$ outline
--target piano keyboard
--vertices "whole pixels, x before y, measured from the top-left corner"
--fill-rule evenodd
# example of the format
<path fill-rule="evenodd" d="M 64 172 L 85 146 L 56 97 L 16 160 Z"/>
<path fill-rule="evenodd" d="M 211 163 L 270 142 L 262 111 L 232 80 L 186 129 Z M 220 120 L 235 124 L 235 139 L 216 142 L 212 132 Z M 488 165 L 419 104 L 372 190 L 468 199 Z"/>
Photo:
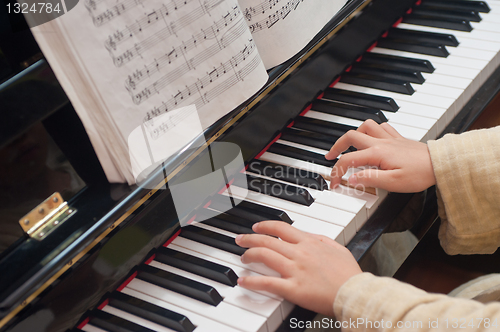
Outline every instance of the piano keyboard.
<path fill-rule="evenodd" d="M 296 118 L 267 149 L 248 166 L 249 195 L 236 182 L 220 194 L 242 199 L 243 203 L 217 217 L 183 228 L 174 240 L 158 250 L 116 291 L 108 296 L 98 308 L 86 314 L 86 319 L 74 330 L 99 331 L 275 331 L 294 306 L 273 294 L 244 290 L 236 284 L 237 276 L 277 274 L 262 264 L 241 264 L 240 255 L 245 251 L 233 242 L 238 233 L 249 233 L 254 222 L 267 219 L 283 220 L 304 231 L 326 235 L 346 245 L 373 213 L 386 195 L 383 190 L 372 194 L 341 186 L 330 192 L 328 179 L 334 162 L 322 158 L 334 141 L 347 130 L 356 128 L 366 119 L 389 123 L 405 137 L 419 142 L 436 138 L 491 74 L 500 65 L 500 0 L 489 0 L 486 7 L 483 2 L 425 0 L 400 23 L 385 34 L 382 39 L 313 102 L 309 110 Z M 205 209 L 217 210 L 217 195 Z M 284 168 L 288 171 L 285 175 L 273 171 Z M 203 209 L 196 212 L 198 219 L 203 215 Z"/>

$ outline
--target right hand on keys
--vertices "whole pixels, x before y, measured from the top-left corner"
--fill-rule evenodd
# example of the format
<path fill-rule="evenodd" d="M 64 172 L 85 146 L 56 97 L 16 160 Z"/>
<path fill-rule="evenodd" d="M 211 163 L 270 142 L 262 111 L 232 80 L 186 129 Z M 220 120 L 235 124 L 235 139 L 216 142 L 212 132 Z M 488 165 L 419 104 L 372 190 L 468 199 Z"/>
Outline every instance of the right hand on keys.
<path fill-rule="evenodd" d="M 436 181 L 429 152 L 426 144 L 406 139 L 399 134 L 393 127 L 386 123 L 379 125 L 374 120 L 366 120 L 356 131 L 352 130 L 341 136 L 326 155 L 326 159 L 331 160 L 337 157 L 351 146 L 355 147 L 358 151 L 343 154 L 333 168 L 331 175 L 331 188 L 339 186 L 342 177 L 347 171 L 347 169 L 364 166 L 373 166 L 379 169 L 370 168 L 356 173 L 350 176 L 348 182 L 354 187 L 361 185 L 365 187 L 375 187 L 394 192 L 417 192 L 422 191 L 435 184 Z"/>

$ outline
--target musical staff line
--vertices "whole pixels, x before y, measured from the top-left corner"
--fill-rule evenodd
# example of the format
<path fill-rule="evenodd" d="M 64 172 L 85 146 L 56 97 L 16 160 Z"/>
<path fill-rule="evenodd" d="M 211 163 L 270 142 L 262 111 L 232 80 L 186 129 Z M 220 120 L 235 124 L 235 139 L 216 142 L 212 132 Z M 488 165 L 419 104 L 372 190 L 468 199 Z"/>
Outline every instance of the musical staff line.
<path fill-rule="evenodd" d="M 214 99 L 241 81 L 256 69 L 261 62 L 260 56 L 257 54 L 249 63 L 230 77 L 206 93 L 205 94 L 204 98 L 200 97 L 194 103 L 197 109 L 201 108 L 210 101 Z M 168 131 L 172 127 L 176 126 L 180 123 L 193 112 L 186 111 L 170 117 L 167 121 L 164 121 L 156 127 L 153 128 L 154 124 L 154 119 L 150 119 L 144 120 L 145 127 L 147 127 L 152 139 L 156 140 Z M 171 103 L 171 100 L 165 104 Z M 168 121 L 170 121 L 170 126 L 168 125 Z M 163 112 L 159 114 L 165 113 Z"/>
<path fill-rule="evenodd" d="M 218 68 L 219 72 L 221 67 L 225 68 L 226 72 L 222 71 L 222 75 L 211 76 L 208 74 L 200 79 L 195 83 L 185 88 L 166 102 L 162 102 L 161 106 L 156 106 L 151 110 L 147 112 L 142 122 L 151 128 L 154 124 L 154 118 L 178 107 L 192 94 L 192 91 L 198 91 L 200 97 L 196 99 L 194 103 L 197 109 L 199 109 L 240 81 L 250 74 L 258 66 L 261 61 L 260 57 L 257 53 L 251 61 L 240 70 L 236 70 L 237 66 L 249 56 L 255 52 L 256 48 L 253 40 L 250 40 L 243 50 L 239 52 L 227 62 Z M 222 83 L 211 90 L 205 92 L 207 87 L 214 83 L 218 79 L 228 72 L 228 68 L 234 69 L 234 74 Z"/>
<path fill-rule="evenodd" d="M 268 17 L 257 22 L 252 24 L 249 26 L 251 33 L 255 33 L 262 30 L 271 28 L 274 25 L 280 20 L 284 19 L 289 15 L 291 11 L 296 9 L 300 3 L 305 0 L 290 0 L 283 6 L 273 14 L 268 15 Z"/>
<path fill-rule="evenodd" d="M 160 18 L 168 17 L 170 13 L 181 8 L 186 5 L 193 0 L 184 0 L 179 6 L 174 0 L 165 5 L 152 11 L 136 21 L 136 23 L 129 25 L 124 29 L 118 30 L 111 35 L 109 35 L 105 42 L 105 46 L 109 51 L 116 50 L 117 45 L 127 40 L 136 34 L 141 33 L 145 29 L 149 27 L 158 22 Z"/>
<path fill-rule="evenodd" d="M 259 4 L 255 6 L 248 7 L 244 9 L 243 13 L 245 17 L 249 22 L 251 21 L 253 16 L 255 15 L 259 15 L 263 14 L 267 11 L 270 10 L 280 2 L 280 0 L 267 0 L 263 1 Z"/>
<path fill-rule="evenodd" d="M 173 70 L 162 77 L 152 84 L 146 87 L 138 93 L 134 93 L 132 88 L 128 90 L 132 97 L 134 103 L 138 105 L 151 97 L 154 93 L 158 93 L 164 88 L 188 72 L 215 55 L 240 37 L 246 30 L 246 24 L 242 17 L 239 22 L 237 22 L 235 27 L 228 32 L 226 36 L 221 38 L 221 43 L 214 44 L 188 60 L 182 65 L 177 67 Z M 127 80 L 128 86 L 133 85 L 133 78 L 129 76 L 129 80 Z M 225 65 L 222 64 L 220 71 L 226 72 Z M 227 61 L 226 65 L 231 65 L 231 61 Z M 203 85 L 201 85 L 201 89 L 203 89 Z M 238 62 L 244 61 L 244 59 Z"/>
<path fill-rule="evenodd" d="M 206 4 L 199 7 L 175 21 L 171 22 L 167 27 L 159 31 L 138 43 L 135 43 L 133 47 L 126 50 L 118 56 L 113 56 L 113 52 L 110 51 L 114 63 L 116 67 L 120 67 L 124 64 L 129 62 L 149 49 L 155 47 L 159 42 L 163 41 L 180 30 L 197 20 L 207 13 L 207 7 L 214 8 L 213 6 L 208 6 L 207 3 L 214 4 L 216 0 L 206 1 Z"/>
<path fill-rule="evenodd" d="M 142 3 L 141 0 L 127 0 L 117 3 L 116 5 L 110 8 L 105 10 L 99 14 L 95 15 L 93 13 L 87 6 L 87 10 L 88 8 L 93 21 L 93 23 L 96 27 L 100 27 L 104 24 L 109 22 L 123 13 L 133 8 Z"/>
<path fill-rule="evenodd" d="M 234 18 L 238 16 L 240 12 L 238 7 L 234 7 L 232 11 L 227 13 L 230 16 L 225 16 L 213 25 L 203 30 L 192 38 L 173 48 L 168 52 L 140 70 L 136 69 L 130 76 L 129 74 L 125 84 L 128 91 L 135 90 L 137 85 L 154 74 L 170 64 L 178 58 L 180 54 L 186 54 L 193 49 L 207 41 L 216 38 L 219 34 L 223 32 L 225 28 L 230 28 L 229 24 Z M 190 64 L 195 68 L 199 64 L 195 63 Z M 244 24 L 241 28 L 245 28 Z"/>

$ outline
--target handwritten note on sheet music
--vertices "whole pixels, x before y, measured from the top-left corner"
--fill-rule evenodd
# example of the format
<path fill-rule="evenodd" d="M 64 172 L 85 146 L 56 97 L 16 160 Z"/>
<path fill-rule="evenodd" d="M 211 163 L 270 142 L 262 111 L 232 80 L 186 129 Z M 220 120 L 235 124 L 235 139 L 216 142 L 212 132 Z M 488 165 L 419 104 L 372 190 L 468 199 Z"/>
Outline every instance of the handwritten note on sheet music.
<path fill-rule="evenodd" d="M 348 0 L 238 0 L 241 8 L 266 68 L 271 68 L 285 61 L 301 50 L 328 22 L 345 4 Z"/>
<path fill-rule="evenodd" d="M 102 114 L 93 110 L 86 110 L 105 128 L 104 118 L 112 119 L 111 123 L 117 124 L 100 130 L 116 130 L 126 145 L 128 134 L 141 123 L 150 123 L 151 119 L 187 105 L 195 105 L 200 116 L 202 127 L 207 127 L 255 93 L 267 81 L 267 75 L 244 17 L 236 0 L 84 0 L 83 4 L 57 21 L 73 51 L 77 56 L 102 104 Z M 157 137 L 173 126 L 182 124 L 183 116 L 176 116 L 177 123 L 165 125 L 157 124 L 153 129 L 146 124 L 145 129 L 152 130 L 151 135 Z"/>

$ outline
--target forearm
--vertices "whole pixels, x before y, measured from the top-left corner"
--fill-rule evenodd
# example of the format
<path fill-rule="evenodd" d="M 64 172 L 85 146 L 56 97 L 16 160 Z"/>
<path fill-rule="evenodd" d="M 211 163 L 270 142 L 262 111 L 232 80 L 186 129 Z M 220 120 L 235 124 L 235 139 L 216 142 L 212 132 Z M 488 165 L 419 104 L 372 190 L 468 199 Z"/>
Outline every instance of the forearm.
<path fill-rule="evenodd" d="M 485 305 L 475 301 L 455 298 L 437 294 L 430 294 L 411 286 L 389 278 L 376 277 L 367 273 L 353 277 L 340 288 L 334 304 L 334 310 L 337 320 L 344 324 L 343 331 L 354 331 L 358 332 L 369 331 L 442 331 L 454 329 L 462 324 L 470 331 L 490 331 L 498 329 L 500 322 L 500 303 L 494 303 Z"/>

